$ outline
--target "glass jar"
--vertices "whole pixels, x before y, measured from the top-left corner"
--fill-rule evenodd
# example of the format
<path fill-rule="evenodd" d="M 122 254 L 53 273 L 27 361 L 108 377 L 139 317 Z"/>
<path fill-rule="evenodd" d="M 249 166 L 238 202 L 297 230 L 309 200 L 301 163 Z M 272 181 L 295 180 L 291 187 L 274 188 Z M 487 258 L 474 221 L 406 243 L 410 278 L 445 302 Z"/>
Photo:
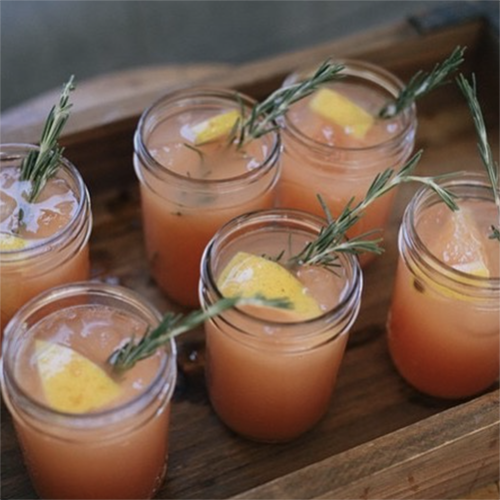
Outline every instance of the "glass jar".
<path fill-rule="evenodd" d="M 92 226 L 92 219 L 89 193 L 79 172 L 67 159 L 61 158 L 60 167 L 57 173 L 46 186 L 35 202 L 25 204 L 22 194 L 25 184 L 17 178 L 22 161 L 30 151 L 38 151 L 38 146 L 23 144 L 2 144 L 0 148 L 0 195 L 2 203 L 0 211 L 0 232 L 2 239 L 0 253 L 1 331 L 17 310 L 30 299 L 46 289 L 66 283 L 89 279 L 90 268 L 88 243 Z M 10 228 L 9 217 L 20 208 L 24 210 L 25 227 L 17 228 Z M 12 238 L 13 234 L 17 243 L 10 247 L 5 245 L 6 238 Z M 64 207 L 69 205 L 73 206 L 70 211 Z"/>
<path fill-rule="evenodd" d="M 225 312 L 205 324 L 206 340 L 206 371 L 208 392 L 212 406 L 220 418 L 229 428 L 249 439 L 267 442 L 284 442 L 296 438 L 313 427 L 327 411 L 344 353 L 349 331 L 358 314 L 362 287 L 362 276 L 357 259 L 350 254 L 339 254 L 338 267 L 331 269 L 305 265 L 296 271 L 307 284 L 309 291 L 321 307 L 321 314 L 311 319 L 302 319 L 298 316 L 289 316 L 292 312 L 270 308 L 237 308 Z M 317 236 L 326 221 L 313 215 L 297 211 L 276 209 L 239 216 L 219 230 L 207 247 L 202 260 L 200 299 L 204 308 L 214 303 L 222 296 L 217 283 L 220 273 L 233 256 L 242 251 L 256 255 L 278 255 L 284 249 L 283 259 L 295 254 L 309 241 Z"/>
<path fill-rule="evenodd" d="M 237 215 L 258 209 L 269 208 L 275 205 L 275 187 L 279 172 L 280 135 L 275 131 L 251 142 L 251 150 L 238 151 L 233 143 L 212 141 L 207 145 L 195 146 L 188 135 L 192 126 L 219 114 L 243 109 L 248 112 L 255 102 L 248 97 L 227 90 L 192 88 L 165 96 L 145 111 L 139 122 L 134 141 L 135 149 L 134 162 L 136 174 L 140 181 L 143 220 L 146 248 L 152 274 L 159 287 L 174 301 L 187 307 L 198 307 L 198 286 L 200 261 L 204 247 L 220 226 Z"/>
<path fill-rule="evenodd" d="M 162 317 L 157 310 L 135 293 L 124 288 L 97 283 L 84 282 L 55 288 L 38 296 L 18 311 L 5 330 L 5 345 L 0 374 L 3 397 L 12 417 L 27 467 L 37 492 L 43 498 L 82 499 L 136 499 L 152 497 L 165 476 L 167 455 L 170 402 L 176 379 L 176 349 L 173 341 L 153 357 L 142 361 L 120 376 L 112 376 L 106 361 L 109 355 L 134 333 L 137 339 L 146 329 L 156 327 Z M 63 381 L 51 382 L 51 376 L 67 369 L 64 363 L 76 351 L 112 378 L 102 381 L 102 385 L 115 384 L 118 388 L 118 398 L 84 411 L 61 405 Z M 46 346 L 64 349 L 48 358 Z M 77 405 L 81 395 L 78 391 L 69 402 Z M 77 375 L 65 382 L 74 390 Z M 99 391 L 95 382 L 91 391 Z M 86 372 L 82 368 L 77 377 Z"/>
<path fill-rule="evenodd" d="M 341 127 L 311 110 L 311 103 L 317 93 L 294 104 L 281 121 L 283 146 L 282 161 L 282 171 L 278 187 L 279 206 L 298 209 L 324 216 L 317 198 L 318 193 L 322 196 L 334 217 L 338 216 L 352 197 L 355 203 L 362 200 L 376 175 L 389 168 L 399 170 L 409 157 L 414 147 L 417 122 L 415 105 L 410 107 L 392 119 L 384 120 L 376 118 L 378 111 L 388 102 L 394 99 L 404 87 L 403 83 L 394 75 L 375 65 L 360 61 L 336 60 L 346 68 L 341 72 L 342 78 L 321 86 L 321 89 L 333 90 L 374 116 L 374 122 L 364 136 L 357 136 L 349 126 Z M 369 205 L 363 218 L 347 233 L 351 237 L 373 230 L 383 230 L 386 226 L 395 193 L 395 189 Z M 284 86 L 296 83 L 304 79 L 311 71 L 305 70 L 290 75 L 284 82 Z M 365 254 L 360 259 L 362 266 L 374 258 L 374 254 Z"/>
<path fill-rule="evenodd" d="M 485 390 L 499 378 L 500 291 L 500 242 L 488 238 L 491 224 L 498 224 L 498 210 L 494 202 L 493 192 L 486 176 L 462 172 L 439 182 L 456 194 L 459 211 L 451 212 L 434 192 L 426 187 L 419 190 L 406 208 L 399 233 L 399 260 L 388 324 L 388 338 L 390 353 L 397 369 L 404 379 L 421 392 L 441 398 L 465 398 Z"/>

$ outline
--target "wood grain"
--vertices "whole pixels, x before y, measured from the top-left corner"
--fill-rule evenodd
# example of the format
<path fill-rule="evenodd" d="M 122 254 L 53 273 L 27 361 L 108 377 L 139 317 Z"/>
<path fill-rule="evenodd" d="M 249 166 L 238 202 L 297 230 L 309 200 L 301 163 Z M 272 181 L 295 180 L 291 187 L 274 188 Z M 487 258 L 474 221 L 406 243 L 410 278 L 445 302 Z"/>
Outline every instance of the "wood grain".
<path fill-rule="evenodd" d="M 191 64 L 172 66 L 151 66 L 131 69 L 103 75 L 81 82 L 76 77 L 76 90 L 70 95 L 73 106 L 70 120 L 65 129 L 65 134 L 72 134 L 88 129 L 94 129 L 96 125 L 102 126 L 115 123 L 132 116 L 137 116 L 156 99 L 180 86 L 186 86 L 222 72 L 226 73 L 228 66 L 223 64 Z M 28 101 L 17 107 L 2 113 L 3 142 L 33 142 L 39 137 L 42 125 L 53 103 L 57 101 L 61 89 L 55 89 Z"/>
<path fill-rule="evenodd" d="M 487 485 L 483 487 L 476 489 L 462 498 L 466 500 L 480 500 L 478 499 L 487 500 L 498 500 L 500 496 L 499 482 L 495 482 Z"/>
<path fill-rule="evenodd" d="M 179 378 L 173 406 L 168 477 L 157 497 L 166 498 L 457 498 L 498 480 L 498 387 L 468 401 L 443 401 L 421 395 L 406 385 L 392 366 L 386 348 L 385 325 L 397 255 L 396 236 L 403 209 L 415 190 L 407 185 L 399 191 L 386 239 L 386 252 L 366 270 L 362 310 L 353 329 L 330 411 L 315 429 L 294 442 L 282 445 L 253 444 L 234 435 L 220 423 L 210 408 L 205 390 L 203 370 L 203 335 L 198 329 L 179 341 Z M 161 89 L 150 87 L 139 75 L 137 87 L 124 80 L 124 93 L 109 104 L 89 91 L 82 108 L 74 111 L 70 133 L 64 137 L 68 157 L 77 165 L 90 188 L 94 217 L 91 251 L 94 278 L 134 288 L 162 310 L 177 309 L 160 293 L 150 278 L 144 251 L 138 189 L 132 166 L 132 137 L 139 113 Z M 175 81 L 181 85 L 198 77 L 210 83 L 243 89 L 259 99 L 277 86 L 285 74 L 302 63 L 320 60 L 328 54 L 355 56 L 382 64 L 404 77 L 420 68 L 431 67 L 458 44 L 469 46 L 467 70 L 482 75 L 488 67 L 487 80 L 480 88 L 481 98 L 490 103 L 498 102 L 498 63 L 484 57 L 485 48 L 490 46 L 481 23 L 476 22 L 420 37 L 406 25 L 351 40 L 323 45 L 317 48 L 235 68 L 207 68 Z M 446 86 L 420 104 L 417 147 L 426 150 L 418 172 L 434 174 L 462 169 L 481 169 L 474 130 L 465 104 L 458 91 Z M 36 498 L 23 464 L 9 415 L 2 403 L 2 498 Z M 12 113 L 3 134 L 12 141 L 24 129 L 18 140 L 32 140 L 39 124 L 35 119 L 23 129 L 23 122 L 29 114 L 29 106 Z M 494 155 L 498 158 L 498 105 L 485 106 Z M 121 80 L 108 76 L 115 89 Z"/>

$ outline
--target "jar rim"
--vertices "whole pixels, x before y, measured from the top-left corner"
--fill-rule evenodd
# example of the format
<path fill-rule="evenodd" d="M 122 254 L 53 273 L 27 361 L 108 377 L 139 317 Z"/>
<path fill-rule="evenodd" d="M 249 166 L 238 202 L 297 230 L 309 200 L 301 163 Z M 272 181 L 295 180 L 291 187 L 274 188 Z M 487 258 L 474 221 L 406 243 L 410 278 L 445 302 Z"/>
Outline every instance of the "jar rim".
<path fill-rule="evenodd" d="M 414 249 L 412 262 L 418 254 L 417 266 L 423 271 L 426 277 L 440 284 L 462 289 L 464 295 L 473 295 L 484 291 L 489 293 L 494 292 L 498 294 L 500 290 L 500 276 L 485 277 L 467 273 L 448 265 L 431 252 L 422 240 L 418 231 L 416 217 L 420 210 L 425 210 L 426 207 L 436 204 L 443 203 L 438 194 L 428 186 L 424 185 L 418 189 L 407 206 L 403 215 L 403 221 L 399 233 L 399 239 L 400 254 L 403 244 Z M 448 189 L 471 187 L 484 189 L 486 194 L 491 197 L 493 203 L 493 194 L 490 182 L 485 173 L 468 171 L 458 171 L 436 180 L 439 185 Z M 470 200 L 478 197 L 469 196 Z M 407 233 L 403 229 L 407 227 Z"/>
<path fill-rule="evenodd" d="M 16 257 L 15 261 L 36 257 L 43 253 L 48 245 L 54 245 L 65 239 L 66 235 L 72 231 L 86 210 L 90 211 L 90 195 L 82 177 L 78 170 L 71 161 L 64 157 L 60 157 L 60 168 L 64 169 L 69 176 L 71 180 L 75 181 L 76 194 L 78 198 L 77 207 L 70 221 L 62 228 L 50 236 L 42 239 L 21 249 L 11 250 L 0 250 L 0 258 Z M 0 146 L 0 169 L 2 161 L 8 161 L 23 159 L 23 153 L 40 150 L 39 146 L 33 144 L 21 143 L 2 143 Z M 90 223 L 89 225 L 88 237 L 90 234 Z M 10 149 L 13 151 L 5 151 Z"/>
<path fill-rule="evenodd" d="M 139 158 L 148 168 L 151 173 L 161 180 L 158 172 L 169 178 L 169 182 L 184 183 L 201 188 L 217 186 L 229 187 L 235 187 L 261 177 L 270 170 L 277 161 L 281 147 L 281 139 L 278 127 L 270 133 L 274 138 L 269 151 L 263 161 L 256 167 L 242 174 L 233 177 L 220 179 L 206 179 L 192 178 L 178 173 L 166 167 L 155 159 L 147 147 L 144 134 L 147 122 L 159 108 L 178 104 L 185 100 L 197 98 L 201 101 L 206 99 L 208 103 L 211 100 L 231 102 L 239 107 L 243 105 L 251 108 L 257 101 L 249 96 L 238 91 L 208 86 L 195 86 L 176 90 L 162 96 L 145 109 L 140 118 L 134 136 L 134 149 Z"/>
<path fill-rule="evenodd" d="M 212 264 L 213 253 L 218 249 L 219 240 L 229 236 L 243 227 L 245 223 L 256 224 L 270 222 L 276 223 L 279 218 L 284 222 L 292 222 L 302 224 L 304 229 L 308 227 L 318 231 L 328 222 L 324 218 L 297 209 L 285 208 L 276 208 L 253 211 L 239 216 L 224 224 L 209 242 L 204 251 L 201 262 L 201 268 L 200 295 L 202 295 L 202 287 L 206 285 L 215 296 L 215 300 L 223 299 L 223 295 L 217 286 L 216 279 Z M 346 277 L 346 288 L 339 303 L 316 317 L 288 322 L 283 322 L 260 318 L 238 307 L 234 308 L 243 318 L 247 318 L 257 324 L 280 328 L 297 328 L 311 327 L 331 318 L 337 318 L 341 321 L 349 305 L 358 300 L 358 306 L 363 284 L 362 272 L 357 258 L 350 254 L 340 253 L 339 258 L 345 268 L 350 272 Z M 350 323 L 351 325 L 357 315 L 357 309 Z M 296 334 L 301 337 L 309 334 Z M 228 315 L 224 313 L 219 316 L 224 317 Z M 343 333 L 344 329 L 337 334 Z"/>
<path fill-rule="evenodd" d="M 91 295 L 97 297 L 112 299 L 115 303 L 119 302 L 133 304 L 134 310 L 128 312 L 140 316 L 146 322 L 153 321 L 159 323 L 162 317 L 158 310 L 135 291 L 122 286 L 90 281 L 83 281 L 59 286 L 41 293 L 21 307 L 7 325 L 4 332 L 3 354 L 0 360 L 0 378 L 3 390 L 15 394 L 17 399 L 22 401 L 28 408 L 23 408 L 30 416 L 39 415 L 43 421 L 56 418 L 59 425 L 80 430 L 91 430 L 101 428 L 114 421 L 113 416 L 119 413 L 122 420 L 138 414 L 156 399 L 156 393 L 164 384 L 165 377 L 173 377 L 169 389 L 170 397 L 175 386 L 176 360 L 177 353 L 175 340 L 171 339 L 155 376 L 141 393 L 116 406 L 102 410 L 86 413 L 73 413 L 57 410 L 31 396 L 18 382 L 14 367 L 15 355 L 20 349 L 13 349 L 25 340 L 33 326 L 25 330 L 22 340 L 14 333 L 24 324 L 26 319 L 53 302 Z M 85 302 L 90 305 L 94 302 Z"/>
<path fill-rule="evenodd" d="M 396 147 L 411 130 L 416 127 L 416 105 L 414 103 L 402 112 L 404 127 L 385 141 L 361 147 L 350 147 L 334 145 L 330 145 L 312 138 L 302 132 L 285 113 L 283 120 L 285 125 L 282 129 L 284 134 L 288 132 L 294 139 L 320 154 L 328 155 L 337 152 L 349 153 L 348 152 L 370 153 L 379 149 Z M 358 78 L 362 78 L 384 89 L 395 97 L 406 85 L 394 74 L 382 67 L 366 61 L 344 58 L 332 59 L 332 62 L 344 65 L 344 69 L 341 74 Z M 283 85 L 290 83 L 311 71 L 311 67 L 307 66 L 292 73 L 285 79 Z"/>

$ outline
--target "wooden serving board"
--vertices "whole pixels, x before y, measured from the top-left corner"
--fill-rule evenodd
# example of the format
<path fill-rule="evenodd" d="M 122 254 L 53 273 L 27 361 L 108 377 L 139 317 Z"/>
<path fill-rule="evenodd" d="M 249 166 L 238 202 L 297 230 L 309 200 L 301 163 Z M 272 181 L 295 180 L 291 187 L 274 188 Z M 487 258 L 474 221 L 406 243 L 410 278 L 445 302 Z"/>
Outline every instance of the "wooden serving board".
<path fill-rule="evenodd" d="M 400 189 L 386 239 L 386 252 L 365 271 L 365 289 L 360 316 L 353 329 L 330 410 L 317 427 L 293 443 L 278 445 L 254 444 L 235 435 L 223 426 L 211 409 L 205 392 L 203 372 L 203 332 L 195 331 L 179 340 L 179 381 L 173 405 L 168 476 L 157 498 L 457 498 L 499 480 L 499 387 L 466 401 L 443 401 L 421 395 L 404 383 L 390 363 L 385 340 L 385 326 L 397 256 L 396 237 L 403 210 L 415 190 L 411 185 Z M 64 142 L 67 157 L 77 165 L 91 191 L 94 225 L 90 244 L 94 278 L 134 288 L 162 310 L 175 309 L 150 280 L 144 251 L 137 181 L 132 169 L 132 137 L 140 113 L 159 96 L 177 86 L 198 83 L 237 88 L 261 100 L 296 67 L 332 56 L 358 58 L 378 63 L 406 80 L 418 69 L 430 69 L 458 45 L 467 46 L 465 72 L 476 74 L 495 159 L 498 155 L 499 118 L 498 113 L 498 38 L 482 20 L 420 34 L 409 23 L 243 66 L 200 66 L 144 69 L 81 83 L 75 95 L 75 107 Z M 434 174 L 466 169 L 478 171 L 482 168 L 476 146 L 476 136 L 466 104 L 457 88 L 449 85 L 419 102 L 417 148 L 426 151 L 417 170 L 422 174 Z M 25 470 L 9 416 L 2 403 L 1 469 L 2 498 L 37 498 Z M 3 115 L 2 142 L 36 141 L 47 110 L 42 104 L 52 102 L 58 90 Z"/>

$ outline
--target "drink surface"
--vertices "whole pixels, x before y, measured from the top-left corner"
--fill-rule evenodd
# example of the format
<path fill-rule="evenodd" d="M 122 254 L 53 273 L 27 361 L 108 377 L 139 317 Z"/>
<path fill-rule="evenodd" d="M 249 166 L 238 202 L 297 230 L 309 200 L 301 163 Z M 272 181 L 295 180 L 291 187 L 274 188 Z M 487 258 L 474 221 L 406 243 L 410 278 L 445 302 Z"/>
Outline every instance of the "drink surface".
<path fill-rule="evenodd" d="M 489 239 L 490 227 L 498 215 L 497 209 L 492 202 L 473 200 L 459 200 L 460 211 L 452 212 L 441 204 L 434 205 L 423 211 L 416 222 L 418 234 L 430 252 L 442 262 L 463 274 L 456 274 L 454 283 L 439 281 L 431 270 L 428 275 L 415 266 L 412 274 L 400 256 L 388 325 L 388 338 L 390 352 L 398 370 L 409 383 L 421 391 L 434 396 L 446 398 L 464 398 L 485 390 L 498 379 L 499 363 L 500 315 L 497 290 L 487 288 L 488 280 L 482 285 L 478 280 L 497 279 L 500 275 L 500 246 L 498 241 Z M 479 290 L 484 286 L 481 293 L 470 291 L 471 286 Z"/>
<path fill-rule="evenodd" d="M 459 211 L 453 212 L 441 203 L 428 208 L 417 222 L 417 231 L 424 245 L 439 259 L 448 266 L 453 267 L 464 272 L 468 272 L 467 264 L 479 261 L 486 269 L 488 277 L 500 277 L 500 245 L 497 240 L 490 238 L 491 226 L 498 218 L 498 210 L 493 203 L 477 200 L 461 200 Z M 474 273 L 472 268 L 469 272 Z"/>
<path fill-rule="evenodd" d="M 84 403 L 77 398 L 89 397 L 91 403 L 95 401 L 91 393 L 101 390 L 99 386 L 107 383 L 116 385 L 116 390 L 106 394 L 110 397 L 101 398 L 99 406 L 89 408 L 88 412 L 97 412 L 118 406 L 139 396 L 152 381 L 160 366 L 160 355 L 158 354 L 139 363 L 133 368 L 118 377 L 112 373 L 111 367 L 107 362 L 108 357 L 127 340 L 133 336 L 140 338 L 147 328 L 146 324 L 129 315 L 117 310 L 103 306 L 91 305 L 82 305 L 55 312 L 40 321 L 33 329 L 33 337 L 23 347 L 16 362 L 16 376 L 24 390 L 40 403 L 51 406 L 51 401 L 47 397 L 48 390 L 55 401 L 65 401 L 65 407 L 53 409 L 77 413 Z M 95 378 L 90 378 L 86 383 L 94 383 L 95 387 L 85 388 L 78 385 L 79 376 L 84 377 L 89 368 L 86 364 L 70 365 L 72 351 L 95 365 L 102 372 Z M 46 350 L 47 346 L 55 346 L 69 347 L 69 350 Z M 54 394 L 54 391 L 67 391 L 72 392 L 66 401 L 64 394 Z M 72 389 L 65 387 L 65 383 L 74 385 Z M 59 381 L 51 380 L 58 377 Z"/>
<path fill-rule="evenodd" d="M 243 251 L 255 256 L 264 256 L 272 261 L 274 260 L 299 281 L 303 288 L 302 293 L 311 297 L 318 305 L 321 314 L 333 309 L 342 299 L 347 285 L 344 268 L 339 267 L 334 273 L 320 266 L 290 266 L 286 264 L 290 258 L 299 253 L 310 240 L 307 235 L 298 233 L 293 234 L 285 230 L 275 230 L 271 232 L 251 233 L 241 235 L 232 247 L 230 252 L 226 252 L 218 264 L 218 269 L 222 269 L 229 264 L 231 258 L 239 251 Z M 272 314 L 279 323 L 280 319 L 285 322 L 306 320 L 294 311 L 274 309 Z M 261 287 L 256 283 L 253 291 L 268 296 L 268 290 L 265 285 L 273 285 L 278 280 L 268 276 L 265 284 Z M 251 267 L 241 272 L 238 279 L 241 286 L 246 278 L 250 281 L 255 279 L 256 273 L 251 273 Z M 283 296 L 291 298 L 287 289 L 283 287 L 273 293 L 278 299 L 281 291 Z M 254 308 L 255 314 L 260 315 L 269 313 L 264 309 Z"/>
<path fill-rule="evenodd" d="M 78 201 L 67 180 L 59 175 L 49 180 L 37 199 L 32 202 L 27 202 L 27 194 L 30 190 L 30 181 L 20 181 L 20 170 L 16 167 L 0 169 L 0 232 L 24 239 L 24 248 L 28 247 L 54 235 L 60 231 L 72 221 L 78 207 Z"/>
<path fill-rule="evenodd" d="M 227 134 L 205 143 L 197 144 L 195 134 L 191 128 L 227 111 L 219 109 L 185 111 L 157 124 L 148 137 L 147 142 L 148 149 L 157 162 L 167 169 L 179 175 L 195 180 L 225 180 L 235 178 L 260 167 L 269 154 L 269 147 L 266 141 L 259 140 L 251 141 L 239 150 L 234 142 L 229 144 Z"/>
<path fill-rule="evenodd" d="M 315 98 L 314 94 L 292 105 L 287 114 L 288 120 L 307 137 L 322 144 L 339 148 L 348 148 L 359 149 L 373 147 L 392 139 L 403 132 L 403 124 L 400 117 L 389 119 L 381 119 L 377 118 L 378 111 L 387 103 L 387 96 L 375 89 L 363 84 L 335 82 L 330 87 L 373 117 L 373 121 L 368 125 L 365 133 L 356 133 L 352 124 L 340 122 L 326 118 L 313 110 L 311 104 Z"/>

